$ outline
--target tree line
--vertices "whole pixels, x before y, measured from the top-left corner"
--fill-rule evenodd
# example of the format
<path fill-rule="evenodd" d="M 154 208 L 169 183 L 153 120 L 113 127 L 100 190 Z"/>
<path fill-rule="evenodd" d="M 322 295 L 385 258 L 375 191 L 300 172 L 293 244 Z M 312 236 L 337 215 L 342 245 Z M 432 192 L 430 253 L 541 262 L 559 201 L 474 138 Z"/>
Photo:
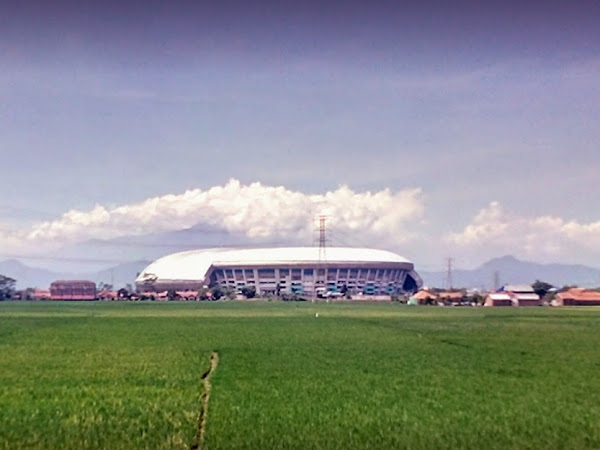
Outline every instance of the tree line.
<path fill-rule="evenodd" d="M 12 278 L 0 274 L 0 301 L 4 300 L 8 300 L 13 298 L 15 294 L 16 288 L 15 289 L 16 284 L 16 280 Z"/>

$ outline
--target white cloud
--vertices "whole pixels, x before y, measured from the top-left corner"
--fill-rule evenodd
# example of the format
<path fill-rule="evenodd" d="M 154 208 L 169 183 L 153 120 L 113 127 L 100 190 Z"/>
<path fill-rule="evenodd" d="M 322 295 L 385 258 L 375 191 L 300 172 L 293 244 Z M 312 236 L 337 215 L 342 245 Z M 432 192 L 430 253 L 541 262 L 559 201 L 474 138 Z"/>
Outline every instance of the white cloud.
<path fill-rule="evenodd" d="M 448 234 L 445 241 L 454 245 L 457 251 L 482 253 L 486 256 L 497 256 L 501 254 L 512 254 L 518 256 L 532 258 L 536 260 L 555 260 L 566 257 L 570 260 L 578 253 L 600 253 L 600 221 L 588 223 L 584 223 L 553 216 L 530 217 L 519 215 L 507 210 L 499 202 L 491 202 L 488 206 L 477 213 L 471 222 L 461 232 Z"/>
<path fill-rule="evenodd" d="M 405 242 L 413 235 L 410 231 L 410 224 L 422 220 L 424 213 L 423 195 L 420 189 L 409 189 L 393 192 L 387 189 L 376 192 L 356 192 L 345 186 L 323 194 L 310 195 L 283 187 L 266 186 L 260 183 L 245 185 L 236 180 L 230 180 L 226 185 L 213 187 L 207 190 L 195 189 L 179 194 L 171 194 L 148 199 L 142 202 L 110 208 L 99 205 L 88 211 L 69 210 L 59 218 L 39 223 L 26 230 L 9 230 L 0 228 L 0 236 L 5 250 L 22 252 L 59 247 L 65 244 L 83 241 L 91 238 L 105 239 L 184 229 L 200 224 L 226 230 L 258 242 L 275 239 L 284 239 L 304 240 L 307 244 L 315 234 L 315 216 L 325 214 L 332 229 L 362 237 L 360 241 L 371 244 L 383 241 L 393 246 Z"/>

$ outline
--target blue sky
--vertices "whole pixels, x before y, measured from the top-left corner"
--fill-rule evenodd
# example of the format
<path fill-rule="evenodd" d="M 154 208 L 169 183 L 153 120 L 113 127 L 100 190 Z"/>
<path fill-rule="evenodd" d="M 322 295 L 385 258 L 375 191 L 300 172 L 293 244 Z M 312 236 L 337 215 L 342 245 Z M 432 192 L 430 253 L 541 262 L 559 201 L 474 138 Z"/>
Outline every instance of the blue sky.
<path fill-rule="evenodd" d="M 26 255 L 38 246 L 30 234 L 45 221 L 61 227 L 61 216 L 71 209 L 90 213 L 98 204 L 108 211 L 156 197 L 224 186 L 233 178 L 246 187 L 255 181 L 309 197 L 347 186 L 357 195 L 389 189 L 394 194 L 418 188 L 421 209 L 391 199 L 388 208 L 407 208 L 415 214 L 386 222 L 389 229 L 415 236 L 413 241 L 391 240 L 388 246 L 427 266 L 441 265 L 444 257 L 454 254 L 458 265 L 469 266 L 502 252 L 542 261 L 563 260 L 600 265 L 600 217 L 598 213 L 600 146 L 600 4 L 596 2 L 448 2 L 309 3 L 261 2 L 244 5 L 234 2 L 106 2 L 100 4 L 76 2 L 2 4 L 0 12 L 0 141 L 4 169 L 0 182 L 0 255 Z M 351 230 L 358 240 L 385 247 L 371 221 Z M 99 236 L 65 232 L 54 238 L 54 246 Z M 484 221 L 485 216 L 505 225 L 501 230 Z"/>

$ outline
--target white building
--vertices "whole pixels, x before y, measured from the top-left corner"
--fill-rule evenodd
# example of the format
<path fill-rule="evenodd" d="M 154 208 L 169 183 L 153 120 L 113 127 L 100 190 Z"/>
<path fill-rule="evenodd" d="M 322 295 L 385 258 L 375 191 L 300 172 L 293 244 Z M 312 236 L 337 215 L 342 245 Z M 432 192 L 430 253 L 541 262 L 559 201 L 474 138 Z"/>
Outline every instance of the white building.
<path fill-rule="evenodd" d="M 195 250 L 168 255 L 155 261 L 142 271 L 135 282 L 139 292 L 196 289 L 205 286 L 216 286 L 231 288 L 239 291 L 245 287 L 253 287 L 258 295 L 281 294 L 313 294 L 320 291 L 360 293 L 371 295 L 393 294 L 415 291 L 422 286 L 422 280 L 414 270 L 413 263 L 398 255 L 387 251 L 362 248 L 342 248 L 295 247 L 289 248 L 223 249 Z"/>
<path fill-rule="evenodd" d="M 541 302 L 539 295 L 535 293 L 532 287 L 528 285 L 507 285 L 502 288 L 500 292 L 490 294 L 486 297 L 485 306 L 539 306 Z"/>

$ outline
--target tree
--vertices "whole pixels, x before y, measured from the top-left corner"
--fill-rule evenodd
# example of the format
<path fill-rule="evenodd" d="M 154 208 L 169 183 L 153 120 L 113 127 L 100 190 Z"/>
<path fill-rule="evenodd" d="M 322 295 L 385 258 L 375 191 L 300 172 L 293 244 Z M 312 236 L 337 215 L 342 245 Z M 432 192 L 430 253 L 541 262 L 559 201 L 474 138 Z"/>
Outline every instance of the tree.
<path fill-rule="evenodd" d="M 563 285 L 559 290 L 559 292 L 564 292 L 574 288 L 578 288 L 578 286 L 576 285 Z"/>
<path fill-rule="evenodd" d="M 98 291 L 111 291 L 113 290 L 113 286 L 112 284 L 104 283 L 102 280 L 98 285 Z"/>
<path fill-rule="evenodd" d="M 471 301 L 477 304 L 478 305 L 483 305 L 485 302 L 485 297 L 479 293 L 475 292 L 471 297 Z"/>
<path fill-rule="evenodd" d="M 34 300 L 35 298 L 35 289 L 30 287 L 29 287 L 22 291 L 22 300 Z"/>
<path fill-rule="evenodd" d="M 0 274 L 0 300 L 4 300 L 12 298 L 15 292 L 16 279 L 11 278 Z"/>
<path fill-rule="evenodd" d="M 540 298 L 543 298 L 553 287 L 552 285 L 546 282 L 538 280 L 536 280 L 532 285 L 532 287 L 536 294 L 538 294 Z"/>
<path fill-rule="evenodd" d="M 225 287 L 223 294 L 229 299 L 232 300 L 236 298 L 236 292 L 233 288 L 229 287 Z"/>
<path fill-rule="evenodd" d="M 197 292 L 198 292 L 197 299 L 200 300 L 207 300 L 209 296 L 213 296 L 212 295 L 209 289 L 205 286 L 199 288 Z"/>
<path fill-rule="evenodd" d="M 241 292 L 247 299 L 254 298 L 256 294 L 256 289 L 253 287 L 246 287 L 246 286 L 242 288 Z"/>
<path fill-rule="evenodd" d="M 223 292 L 219 286 L 216 286 L 210 289 L 211 296 L 213 300 L 218 300 L 224 295 Z"/>

